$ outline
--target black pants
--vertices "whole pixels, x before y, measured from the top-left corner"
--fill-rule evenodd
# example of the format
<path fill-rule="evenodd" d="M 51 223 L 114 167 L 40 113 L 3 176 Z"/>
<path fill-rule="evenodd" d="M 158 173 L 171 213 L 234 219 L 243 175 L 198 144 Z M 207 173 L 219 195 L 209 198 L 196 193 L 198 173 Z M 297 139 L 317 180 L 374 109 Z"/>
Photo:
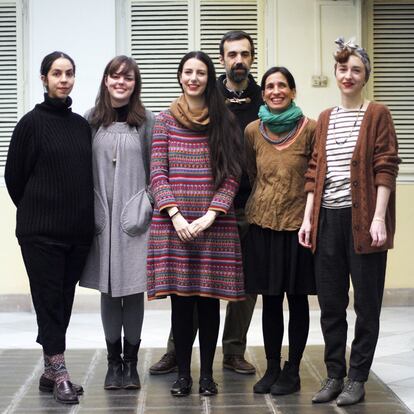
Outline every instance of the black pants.
<path fill-rule="evenodd" d="M 218 299 L 195 296 L 186 297 L 175 295 L 171 295 L 172 311 L 172 325 L 179 376 L 190 377 L 190 372 L 192 348 L 194 339 L 193 328 L 193 318 L 195 306 L 197 308 L 199 331 L 200 355 L 200 377 L 212 377 L 212 367 L 216 348 L 220 322 L 219 303 Z"/>
<path fill-rule="evenodd" d="M 262 324 L 265 352 L 267 359 L 275 359 L 279 360 L 281 356 L 281 350 L 284 332 L 283 305 L 284 295 L 263 295 Z M 289 307 L 289 325 L 288 329 L 289 345 L 289 360 L 292 364 L 299 365 L 306 345 L 309 329 L 309 308 L 307 295 L 287 295 Z"/>
<path fill-rule="evenodd" d="M 351 349 L 348 378 L 358 381 L 366 381 L 368 377 L 378 339 L 381 307 L 384 287 L 387 252 L 383 252 L 368 254 L 356 254 L 353 243 L 351 209 L 349 208 L 335 210 L 322 208 L 318 228 L 318 241 L 315 256 L 315 264 L 318 300 L 321 310 L 321 326 L 325 342 L 325 361 L 328 376 L 332 378 L 342 378 L 346 376 L 346 364 L 345 357 L 347 334 L 346 310 L 349 302 L 348 292 L 350 285 L 350 274 L 354 291 L 354 308 L 356 315 L 355 331 Z"/>
<path fill-rule="evenodd" d="M 65 352 L 65 337 L 71 314 L 75 291 L 75 287 L 80 278 L 89 250 L 90 245 L 73 245 L 64 243 L 48 242 L 33 242 L 31 243 L 21 243 L 21 249 L 26 269 L 29 279 L 33 304 L 36 312 L 38 327 L 38 333 L 37 342 L 42 345 L 44 352 L 48 355 L 53 355 Z"/>

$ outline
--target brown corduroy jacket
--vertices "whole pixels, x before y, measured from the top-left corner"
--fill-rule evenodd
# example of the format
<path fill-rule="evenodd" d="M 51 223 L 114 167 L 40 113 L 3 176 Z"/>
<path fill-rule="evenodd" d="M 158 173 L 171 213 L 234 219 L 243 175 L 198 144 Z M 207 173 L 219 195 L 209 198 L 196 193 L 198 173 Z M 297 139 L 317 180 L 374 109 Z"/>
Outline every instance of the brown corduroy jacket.
<path fill-rule="evenodd" d="M 391 115 L 387 107 L 378 103 L 370 102 L 362 121 L 357 141 L 350 164 L 351 178 L 352 216 L 352 226 L 353 238 L 356 254 L 362 254 L 383 251 L 393 247 L 395 228 L 395 197 L 396 179 L 400 160 L 398 156 L 398 144 Z M 317 233 L 319 216 L 327 167 L 326 152 L 326 141 L 330 115 L 333 107 L 320 114 L 317 124 L 315 145 L 306 175 L 305 192 L 314 192 L 314 202 L 312 214 L 311 242 L 313 253 L 317 248 Z M 387 238 L 386 243 L 380 247 L 371 247 L 372 240 L 369 232 L 376 205 L 377 187 L 381 185 L 391 188 L 391 193 L 385 219 Z"/>

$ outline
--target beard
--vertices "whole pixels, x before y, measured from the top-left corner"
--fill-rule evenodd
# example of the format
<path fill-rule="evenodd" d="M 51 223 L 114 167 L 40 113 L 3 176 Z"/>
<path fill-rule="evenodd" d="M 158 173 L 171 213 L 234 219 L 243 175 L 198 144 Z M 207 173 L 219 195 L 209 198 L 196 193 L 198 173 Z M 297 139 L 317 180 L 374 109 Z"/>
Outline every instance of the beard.
<path fill-rule="evenodd" d="M 228 72 L 227 70 L 227 75 L 231 81 L 236 83 L 240 83 L 247 79 L 250 72 L 249 68 L 247 68 L 244 64 L 240 63 L 236 63 Z"/>

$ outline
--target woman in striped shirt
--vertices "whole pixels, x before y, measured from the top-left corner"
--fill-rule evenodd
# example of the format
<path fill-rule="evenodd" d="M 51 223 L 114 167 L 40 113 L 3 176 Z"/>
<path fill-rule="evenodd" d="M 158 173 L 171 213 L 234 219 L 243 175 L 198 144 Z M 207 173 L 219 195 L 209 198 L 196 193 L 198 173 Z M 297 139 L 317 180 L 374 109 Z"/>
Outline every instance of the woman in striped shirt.
<path fill-rule="evenodd" d="M 385 277 L 387 250 L 392 247 L 395 227 L 395 186 L 398 169 L 397 141 L 390 112 L 384 105 L 363 99 L 363 90 L 371 71 L 370 62 L 366 51 L 350 41 L 345 43 L 342 37 L 336 40 L 338 49 L 335 55 L 335 76 L 341 96 L 341 104 L 322 112 L 318 120 L 315 146 L 306 176 L 305 190 L 308 194 L 304 218 L 299 234 L 299 243 L 314 250 L 317 291 L 321 312 L 321 325 L 325 342 L 325 362 L 327 369 L 327 377 L 321 389 L 311 400 L 315 403 L 327 402 L 335 399 L 338 406 L 350 405 L 363 401 L 365 394 L 364 384 L 367 380 L 372 362 L 379 333 L 379 320 Z M 352 344 L 348 373 L 345 358 L 347 331 L 346 310 L 348 305 L 349 275 L 352 281 L 354 292 L 354 307 L 356 315 L 355 334 Z M 344 385 L 343 379 L 347 374 L 348 379 Z"/>
<path fill-rule="evenodd" d="M 240 247 L 233 204 L 241 171 L 239 163 L 242 155 L 238 126 L 234 117 L 226 107 L 217 87 L 214 67 L 210 58 L 204 52 L 189 52 L 182 59 L 179 65 L 177 75 L 183 94 L 171 104 L 168 110 L 157 115 L 152 144 L 151 185 L 155 201 L 155 207 L 151 225 L 147 267 L 148 271 L 148 300 L 170 295 L 172 305 L 172 325 L 178 369 L 178 378 L 170 389 L 173 396 L 185 396 L 190 393 L 192 384 L 190 367 L 193 339 L 193 308 L 197 308 L 199 327 L 200 353 L 200 394 L 206 396 L 216 394 L 217 388 L 212 376 L 212 367 L 219 329 L 219 299 L 235 301 L 244 299 L 242 268 Z"/>

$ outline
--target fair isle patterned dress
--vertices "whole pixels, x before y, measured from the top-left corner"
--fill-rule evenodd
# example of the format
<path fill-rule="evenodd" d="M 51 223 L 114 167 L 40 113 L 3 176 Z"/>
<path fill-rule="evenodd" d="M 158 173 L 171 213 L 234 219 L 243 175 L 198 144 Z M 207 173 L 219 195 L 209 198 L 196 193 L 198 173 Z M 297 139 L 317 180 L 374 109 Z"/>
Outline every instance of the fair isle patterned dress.
<path fill-rule="evenodd" d="M 151 167 L 151 187 L 155 202 L 155 206 L 150 231 L 147 266 L 148 274 L 148 300 L 172 294 L 187 296 L 195 295 L 235 301 L 244 299 L 244 290 L 241 253 L 236 221 L 232 204 L 238 187 L 238 182 L 230 178 L 226 179 L 218 189 L 214 189 L 209 157 L 208 138 L 205 131 L 195 131 L 187 129 L 174 118 L 168 110 L 157 115 L 153 137 Z M 209 208 L 220 212 L 212 226 L 207 229 L 191 242 L 184 242 L 180 240 L 165 209 L 176 205 L 189 223 L 205 214 Z"/>

